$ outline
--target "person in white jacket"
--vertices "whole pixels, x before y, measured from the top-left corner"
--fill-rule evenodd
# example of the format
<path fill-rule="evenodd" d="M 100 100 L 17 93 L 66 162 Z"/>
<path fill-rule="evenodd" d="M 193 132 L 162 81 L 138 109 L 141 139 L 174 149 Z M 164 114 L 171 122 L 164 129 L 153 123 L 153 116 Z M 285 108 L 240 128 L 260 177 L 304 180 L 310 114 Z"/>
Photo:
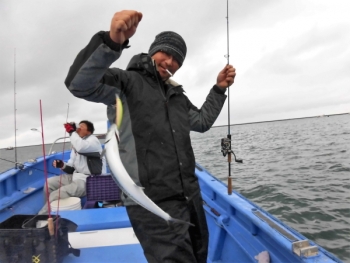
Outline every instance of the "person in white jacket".
<path fill-rule="evenodd" d="M 72 149 L 70 159 L 65 163 L 61 160 L 54 160 L 52 164 L 54 167 L 59 168 L 66 173 L 59 176 L 50 177 L 44 187 L 44 196 L 45 204 L 38 214 L 48 214 L 47 197 L 47 192 L 48 190 L 50 203 L 53 201 L 70 197 L 82 197 L 86 195 L 86 178 L 90 175 L 98 175 L 106 173 L 106 165 L 105 158 L 101 157 L 102 149 L 101 143 L 96 136 L 92 135 L 94 131 L 94 125 L 90 121 L 84 120 L 79 123 L 79 127 L 77 129 L 75 123 L 68 123 L 64 124 L 66 130 L 70 135 Z"/>

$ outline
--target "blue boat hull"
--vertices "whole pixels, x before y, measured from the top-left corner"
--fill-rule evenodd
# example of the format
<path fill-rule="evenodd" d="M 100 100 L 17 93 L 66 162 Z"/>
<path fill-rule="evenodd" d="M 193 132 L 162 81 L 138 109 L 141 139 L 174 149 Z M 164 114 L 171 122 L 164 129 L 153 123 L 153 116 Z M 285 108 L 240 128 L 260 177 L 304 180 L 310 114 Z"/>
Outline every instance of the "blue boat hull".
<path fill-rule="evenodd" d="M 338 258 L 302 235 L 295 230 L 287 226 L 255 204 L 236 192 L 227 195 L 227 186 L 198 164 L 195 171 L 200 184 L 210 234 L 208 262 L 258 262 L 255 258 L 261 251 L 268 251 L 272 262 L 341 262 Z M 0 223 L 16 214 L 36 214 L 43 204 L 42 188 L 44 183 L 44 158 L 37 158 L 36 163 L 25 163 L 22 170 L 12 169 L 0 174 Z M 115 208 L 101 208 L 65 211 L 60 212 L 61 217 L 69 219 L 78 225 L 77 233 L 73 233 L 69 238 L 73 238 L 73 234 L 84 235 L 85 239 L 101 232 L 114 229 L 132 229 L 124 206 Z M 81 248 L 81 257 L 70 255 L 65 258 L 64 263 L 87 262 L 146 262 L 142 249 L 138 242 L 125 244 Z M 62 158 L 62 153 L 57 153 L 46 157 L 46 164 L 49 174 L 59 174 L 59 170 L 50 165 L 53 159 Z M 64 159 L 69 158 L 69 150 L 64 153 Z"/>

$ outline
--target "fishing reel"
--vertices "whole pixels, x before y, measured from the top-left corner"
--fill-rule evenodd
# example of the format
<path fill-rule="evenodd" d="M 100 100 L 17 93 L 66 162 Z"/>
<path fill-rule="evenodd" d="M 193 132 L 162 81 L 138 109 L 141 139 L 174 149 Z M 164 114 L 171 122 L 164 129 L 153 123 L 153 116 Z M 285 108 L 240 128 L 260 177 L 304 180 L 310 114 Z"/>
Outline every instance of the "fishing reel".
<path fill-rule="evenodd" d="M 243 163 L 243 160 L 241 159 L 237 159 L 235 154 L 234 153 L 231 148 L 231 137 L 229 134 L 227 138 L 222 138 L 221 141 L 221 151 L 224 157 L 228 154 L 232 153 L 234 157 L 235 162 L 239 163 Z"/>

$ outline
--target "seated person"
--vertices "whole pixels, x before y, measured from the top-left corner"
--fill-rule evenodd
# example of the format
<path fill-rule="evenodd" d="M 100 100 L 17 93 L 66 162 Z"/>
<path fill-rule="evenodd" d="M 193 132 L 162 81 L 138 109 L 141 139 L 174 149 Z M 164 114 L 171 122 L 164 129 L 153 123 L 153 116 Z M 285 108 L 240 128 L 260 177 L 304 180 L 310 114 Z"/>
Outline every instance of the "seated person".
<path fill-rule="evenodd" d="M 86 195 L 86 178 L 90 175 L 98 175 L 106 173 L 106 164 L 104 156 L 101 159 L 102 148 L 101 144 L 97 137 L 93 135 L 94 129 L 94 125 L 90 121 L 84 120 L 79 123 L 79 127 L 77 129 L 75 123 L 68 123 L 64 124 L 66 130 L 70 135 L 72 148 L 70 158 L 66 164 L 61 160 L 54 160 L 52 164 L 54 167 L 59 168 L 66 173 L 61 175 L 48 178 L 47 185 L 44 185 L 44 194 L 45 204 L 38 214 L 48 214 L 47 199 L 47 188 L 48 190 L 50 203 L 55 200 L 71 197 L 81 197 Z"/>

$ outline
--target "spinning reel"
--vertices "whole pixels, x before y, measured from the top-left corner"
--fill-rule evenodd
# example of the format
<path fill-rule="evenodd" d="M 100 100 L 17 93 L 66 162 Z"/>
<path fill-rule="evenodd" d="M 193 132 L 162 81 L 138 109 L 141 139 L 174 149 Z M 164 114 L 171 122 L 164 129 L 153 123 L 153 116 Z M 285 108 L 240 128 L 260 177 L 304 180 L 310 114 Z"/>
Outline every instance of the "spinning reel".
<path fill-rule="evenodd" d="M 236 156 L 234 152 L 232 151 L 231 146 L 231 135 L 227 135 L 229 136 L 226 138 L 222 138 L 221 141 L 221 151 L 224 157 L 228 154 L 229 154 L 228 159 L 229 157 L 229 162 L 231 162 L 230 154 L 232 153 L 234 157 L 235 162 L 239 163 L 243 163 L 243 160 L 241 159 L 236 158 Z"/>

